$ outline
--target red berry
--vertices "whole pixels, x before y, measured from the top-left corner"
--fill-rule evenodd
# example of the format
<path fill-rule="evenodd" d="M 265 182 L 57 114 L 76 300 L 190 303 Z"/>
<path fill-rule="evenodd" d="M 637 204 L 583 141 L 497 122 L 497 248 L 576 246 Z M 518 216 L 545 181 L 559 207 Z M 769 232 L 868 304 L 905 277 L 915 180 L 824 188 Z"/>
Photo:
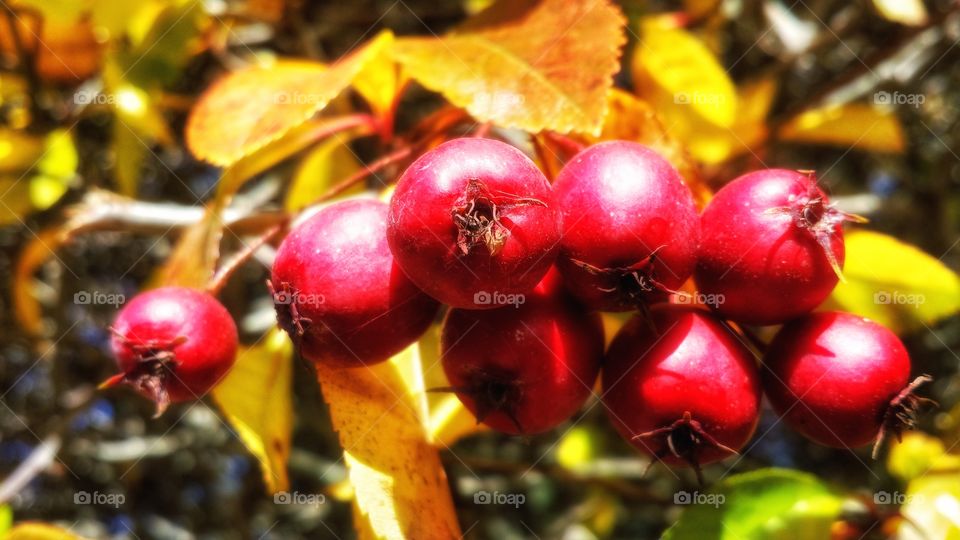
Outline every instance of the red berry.
<path fill-rule="evenodd" d="M 439 305 L 414 285 L 397 266 L 386 241 L 387 204 L 371 199 L 342 201 L 322 209 L 294 229 L 279 247 L 272 271 L 271 283 L 280 326 L 292 336 L 304 358 L 337 366 L 352 367 L 384 361 L 418 339 L 433 320 Z"/>
<path fill-rule="evenodd" d="M 151 290 L 138 295 L 125 305 L 118 315 L 112 327 L 113 336 L 111 345 L 121 373 L 107 380 L 103 386 L 111 386 L 121 383 L 129 384 L 157 404 L 157 415 L 161 414 L 169 403 L 197 399 L 203 396 L 223 378 L 234 363 L 238 344 L 237 329 L 228 311 L 213 297 L 201 291 L 179 287 L 168 287 Z"/>
<path fill-rule="evenodd" d="M 872 321 L 852 314 L 839 312 L 820 312 L 795 320 L 784 326 L 772 342 L 764 359 L 763 382 L 765 392 L 774 408 L 792 428 L 818 443 L 834 447 L 858 447 L 871 443 L 891 431 L 899 435 L 904 423 L 912 427 L 916 407 L 924 400 L 912 395 L 914 388 L 929 378 L 921 377 L 909 385 L 910 359 L 902 343 L 891 331 Z"/>
<path fill-rule="evenodd" d="M 447 314 L 442 333 L 442 363 L 452 389 L 478 420 L 499 431 L 512 434 L 533 434 L 549 430 L 572 416 L 590 395 L 598 373 L 604 346 L 602 323 L 596 314 L 588 314 L 564 292 L 557 271 L 551 271 L 534 290 L 519 299 L 515 306 L 486 311 L 453 309 Z"/>
<path fill-rule="evenodd" d="M 604 403 L 617 430 L 636 447 L 670 465 L 689 464 L 699 473 L 699 466 L 728 457 L 744 446 L 756 428 L 759 416 L 760 382 L 756 361 L 747 348 L 715 317 L 707 312 L 688 306 L 661 304 L 651 309 L 648 317 L 637 316 L 631 319 L 614 338 L 606 357 L 602 373 Z"/>
<path fill-rule="evenodd" d="M 516 148 L 494 140 L 475 138 L 463 138 L 447 142 L 421 156 L 403 174 L 392 197 L 388 233 L 390 246 L 401 267 L 411 280 L 433 297 L 456 308 L 484 309 L 496 306 L 475 302 L 475 295 L 496 293 L 507 294 L 524 293 L 535 287 L 554 261 L 559 241 L 559 220 L 549 183 L 533 163 Z"/>
<path fill-rule="evenodd" d="M 817 186 L 813 173 L 774 169 L 757 171 L 741 176 L 719 190 L 704 211 L 701 220 L 702 237 L 695 278 L 699 291 L 724 299 L 717 305 L 718 313 L 727 318 L 750 324 L 777 324 L 802 315 L 816 308 L 835 287 L 844 259 L 844 247 L 841 224 L 844 220 L 858 218 L 831 208 L 827 197 Z"/>
<path fill-rule="evenodd" d="M 608 311 L 632 310 L 664 299 L 690 276 L 695 265 L 699 230 L 699 222 L 692 194 L 677 171 L 656 152 L 639 144 L 622 141 L 612 141 L 594 145 L 579 153 L 560 172 L 554 184 L 558 204 L 562 212 L 563 235 L 558 265 L 572 291 L 591 308 Z"/>

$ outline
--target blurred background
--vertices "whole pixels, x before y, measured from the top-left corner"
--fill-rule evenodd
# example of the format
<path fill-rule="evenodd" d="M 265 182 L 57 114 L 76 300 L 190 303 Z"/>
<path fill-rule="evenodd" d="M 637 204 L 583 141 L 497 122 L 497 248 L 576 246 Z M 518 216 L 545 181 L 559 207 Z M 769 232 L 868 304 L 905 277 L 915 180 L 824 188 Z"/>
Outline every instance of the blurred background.
<path fill-rule="evenodd" d="M 120 305 L 157 276 L 187 225 L 199 220 L 222 171 L 193 157 L 184 142 L 184 124 L 198 96 L 216 79 L 257 59 L 281 56 L 332 62 L 386 28 L 399 36 L 442 34 L 491 2 L 482 1 L 362 0 L 347 2 L 288 0 L 3 1 L 0 20 L 0 368 L 0 531 L 10 519 L 53 523 L 90 538 L 354 538 L 354 524 L 341 449 L 310 367 L 293 361 L 294 426 L 288 463 L 291 491 L 326 495 L 325 504 L 278 504 L 267 494 L 258 463 L 212 402 L 176 405 L 156 420 L 150 403 L 126 390 L 96 393 L 95 386 L 114 372 L 106 330 Z M 939 459 L 960 440 L 960 321 L 947 306 L 956 305 L 957 283 L 932 266 L 960 269 L 960 14 L 956 1 L 710 0 L 667 2 L 619 1 L 629 29 L 616 86 L 651 103 L 668 135 L 679 141 L 701 185 L 714 189 L 745 171 L 766 166 L 814 170 L 841 208 L 870 217 L 868 228 L 917 247 L 927 255 L 922 261 L 863 242 L 858 257 L 902 288 L 869 291 L 925 295 L 924 306 L 867 305 L 903 336 L 918 370 L 937 378 L 924 392 L 941 403 L 938 411 L 923 416 L 921 434 L 899 464 L 815 445 L 782 427 L 766 406 L 758 433 L 765 433 L 740 460 L 705 470 L 708 484 L 731 474 L 775 465 L 812 473 L 861 502 L 847 509 L 848 527 L 834 527 L 837 538 L 884 538 L 896 534 L 898 504 L 874 507 L 877 493 L 901 493 L 910 477 L 903 466 Z M 588 405 L 578 420 L 539 437 L 513 438 L 487 432 L 466 435 L 442 453 L 461 527 L 469 538 L 655 538 L 681 514 L 674 495 L 693 484 L 692 475 L 652 467 L 611 430 L 601 408 Z M 638 51 L 654 21 L 683 29 L 726 74 L 739 99 L 735 127 L 707 128 L 678 91 L 649 71 Z M 270 168 L 243 189 L 230 207 L 246 216 L 282 209 L 287 180 L 306 174 L 344 177 L 359 166 L 331 161 L 332 146 L 323 158 L 307 150 Z M 241 328 L 242 340 L 251 344 L 273 324 L 273 307 L 262 287 L 268 268 L 256 260 L 241 267 L 220 295 Z M 398 133 L 444 104 L 443 98 L 412 83 L 397 110 Z M 525 503 L 515 508 L 473 503 L 480 490 L 525 494 Z M 89 219 L 89 230 L 60 245 L 55 236 L 67 217 Z M 349 143 L 353 159 L 370 163 L 383 149 L 362 138 Z M 365 105 L 357 95 L 344 94 L 328 105 L 328 111 L 362 110 Z M 866 296 L 849 289 L 830 300 L 847 310 Z M 224 235 L 224 252 L 239 249 L 238 238 Z M 952 530 L 956 538 L 960 514 L 955 510 Z"/>

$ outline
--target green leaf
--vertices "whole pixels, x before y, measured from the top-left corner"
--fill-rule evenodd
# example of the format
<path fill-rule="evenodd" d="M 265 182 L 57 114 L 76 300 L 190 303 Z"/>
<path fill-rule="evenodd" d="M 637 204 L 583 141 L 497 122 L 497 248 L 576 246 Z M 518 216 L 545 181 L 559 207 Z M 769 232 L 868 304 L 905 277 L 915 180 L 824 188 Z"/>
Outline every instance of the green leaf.
<path fill-rule="evenodd" d="M 0 505 L 0 534 L 4 534 L 11 528 L 13 521 L 13 513 L 11 509 L 8 505 Z"/>
<path fill-rule="evenodd" d="M 840 513 L 842 499 L 814 476 L 796 471 L 770 468 L 728 477 L 708 493 L 678 492 L 674 501 L 690 501 L 691 505 L 685 509 L 678 522 L 665 532 L 663 540 L 708 539 L 738 540 L 763 539 L 819 540 L 830 537 L 830 525 Z"/>
<path fill-rule="evenodd" d="M 960 277 L 940 261 L 915 247 L 883 234 L 862 230 L 848 232 L 845 236 L 846 253 L 844 271 L 847 282 L 838 284 L 825 307 L 852 312 L 871 319 L 899 332 L 915 329 L 924 324 L 929 324 L 960 311 Z"/>

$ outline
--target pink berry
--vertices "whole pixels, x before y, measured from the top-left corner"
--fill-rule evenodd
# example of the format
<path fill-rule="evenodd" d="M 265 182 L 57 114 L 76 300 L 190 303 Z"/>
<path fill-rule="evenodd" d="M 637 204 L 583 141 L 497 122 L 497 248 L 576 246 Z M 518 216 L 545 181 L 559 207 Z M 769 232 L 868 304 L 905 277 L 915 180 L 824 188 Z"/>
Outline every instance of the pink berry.
<path fill-rule="evenodd" d="M 433 297 L 454 307 L 470 309 L 487 309 L 493 306 L 476 301 L 477 295 L 523 293 L 533 289 L 555 260 L 559 239 L 559 220 L 549 183 L 533 163 L 516 148 L 495 140 L 475 138 L 463 138 L 446 142 L 417 159 L 401 176 L 391 202 L 388 235 L 390 246 L 399 264 L 412 281 Z"/>
<path fill-rule="evenodd" d="M 157 404 L 157 415 L 161 414 L 169 403 L 198 399 L 212 389 L 234 364 L 238 343 L 237 329 L 228 311 L 214 298 L 205 292 L 181 287 L 167 287 L 147 291 L 138 295 L 123 307 L 112 326 L 112 349 L 122 373 L 108 379 L 103 386 L 111 386 L 122 383 L 130 385 Z"/>
<path fill-rule="evenodd" d="M 343 201 L 322 209 L 297 227 L 286 237 L 278 250 L 272 272 L 271 284 L 280 325 L 293 337 L 304 358 L 337 366 L 352 367 L 384 361 L 418 339 L 433 320 L 439 305 L 414 285 L 396 265 L 386 240 L 387 204 L 371 199 Z"/>
<path fill-rule="evenodd" d="M 512 434 L 535 434 L 551 429 L 571 417 L 590 395 L 599 370 L 604 344 L 602 326 L 598 315 L 587 313 L 564 292 L 557 271 L 551 271 L 536 288 L 523 297 L 514 298 L 515 305 L 493 310 L 451 310 L 445 320 L 442 336 L 442 363 L 452 389 L 478 420 L 499 431 Z"/>
<path fill-rule="evenodd" d="M 609 348 L 602 371 L 603 401 L 614 425 L 621 435 L 639 449 L 670 465 L 690 465 L 699 473 L 699 466 L 726 458 L 744 446 L 754 432 L 759 418 L 760 382 L 756 361 L 747 348 L 712 314 L 692 307 L 669 304 L 652 307 L 648 317 L 636 316 L 627 323 L 615 337 Z"/>
<path fill-rule="evenodd" d="M 813 173 L 776 169 L 753 172 L 739 177 L 718 191 L 703 213 L 701 220 L 702 237 L 695 278 L 699 291 L 723 299 L 716 308 L 722 316 L 744 323 L 765 325 L 781 323 L 814 310 L 835 288 L 844 259 L 844 248 L 841 223 L 845 220 L 858 218 L 832 208 L 827 197 L 817 186 Z"/>
<path fill-rule="evenodd" d="M 558 265 L 572 292 L 592 309 L 611 311 L 631 310 L 664 300 L 690 276 L 694 268 L 699 237 L 699 222 L 692 194 L 677 171 L 663 158 L 651 149 L 632 142 L 612 141 L 594 145 L 577 154 L 559 173 L 554 188 L 562 215 L 563 235 Z"/>
<path fill-rule="evenodd" d="M 905 425 L 912 428 L 915 418 L 916 407 L 925 401 L 912 394 L 914 388 L 930 379 L 922 376 L 908 385 L 911 365 L 907 351 L 895 334 L 877 323 L 852 314 L 840 312 L 823 312 L 807 315 L 784 326 L 773 340 L 764 359 L 763 382 L 765 392 L 774 408 L 789 426 L 812 440 L 827 446 L 854 448 L 877 441 L 877 450 L 883 436 L 891 432 L 898 435 Z"/>

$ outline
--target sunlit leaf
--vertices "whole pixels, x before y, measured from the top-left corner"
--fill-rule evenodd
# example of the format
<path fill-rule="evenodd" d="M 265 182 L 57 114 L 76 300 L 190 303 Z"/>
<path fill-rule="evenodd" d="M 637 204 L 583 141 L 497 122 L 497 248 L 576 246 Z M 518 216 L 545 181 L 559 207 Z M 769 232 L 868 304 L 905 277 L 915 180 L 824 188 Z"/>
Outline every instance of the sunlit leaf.
<path fill-rule="evenodd" d="M 60 200 L 76 177 L 78 155 L 71 136 L 66 130 L 55 130 L 44 138 L 30 136 L 12 130 L 0 130 L 0 195 L 0 224 L 16 222 L 31 212 L 45 210 Z"/>
<path fill-rule="evenodd" d="M 477 119 L 533 132 L 551 130 L 564 133 L 573 131 L 597 134 L 600 129 L 605 108 L 604 94 L 611 87 L 613 74 L 618 71 L 620 48 L 625 42 L 622 13 L 606 0 L 575 2 L 560 0 L 525 1 L 503 0 L 480 13 L 450 33 L 439 38 L 406 38 L 396 40 L 395 54 L 413 78 L 428 88 L 441 94 L 453 104 L 466 109 Z"/>
<path fill-rule="evenodd" d="M 632 64 L 638 93 L 645 97 L 655 92 L 667 95 L 678 105 L 690 108 L 709 122 L 721 127 L 730 128 L 734 126 L 737 110 L 737 98 L 735 86 L 726 72 L 713 53 L 700 39 L 685 30 L 648 21 L 641 26 L 641 36 L 633 55 Z"/>
<path fill-rule="evenodd" d="M 856 230 L 845 234 L 846 258 L 843 272 L 848 283 L 840 283 L 833 292 L 827 307 L 853 312 L 876 321 L 898 332 L 915 329 L 924 324 L 929 324 L 960 311 L 960 277 L 940 261 L 916 248 L 884 234 L 863 230 Z"/>
<path fill-rule="evenodd" d="M 960 469 L 960 456 L 947 453 L 944 443 L 936 438 L 919 431 L 904 434 L 902 440 L 892 445 L 887 459 L 887 468 L 894 475 L 904 481 L 908 481 L 931 472 Z"/>
<path fill-rule="evenodd" d="M 842 498 L 813 475 L 784 469 L 762 469 L 728 477 L 707 492 L 689 490 L 677 492 L 675 501 L 687 505 L 678 522 L 665 532 L 663 540 L 707 539 L 724 540 L 769 540 L 773 539 L 818 540 L 830 537 L 830 525 L 840 513 Z"/>
<path fill-rule="evenodd" d="M 267 491 L 271 493 L 288 490 L 289 485 L 286 464 L 290 452 L 293 423 L 293 409 L 291 392 L 293 351 L 291 342 L 281 330 L 273 329 L 256 346 L 240 348 L 235 364 L 229 373 L 213 390 L 213 395 L 228 421 L 234 428 L 245 445 L 260 463 Z"/>
<path fill-rule="evenodd" d="M 329 405 L 333 426 L 339 435 L 360 515 L 378 538 L 448 539 L 461 537 L 445 473 L 436 450 L 428 441 L 421 420 L 421 405 L 405 384 L 398 371 L 397 362 L 392 361 L 369 368 L 340 369 L 326 366 L 321 362 L 315 364 L 324 398 Z M 397 356 L 416 354 L 415 344 Z M 428 501 L 429 512 L 423 511 Z"/>
<path fill-rule="evenodd" d="M 365 46 L 329 66 L 314 62 L 286 60 L 267 66 L 253 67 L 232 73 L 211 86 L 201 97 L 193 109 L 187 124 L 186 135 L 188 146 L 197 157 L 222 166 L 229 165 L 265 146 L 306 121 L 325 106 L 348 86 L 370 59 L 378 56 L 382 47 L 389 46 L 392 36 L 384 32 Z"/>
<path fill-rule="evenodd" d="M 927 540 L 934 539 L 955 540 L 960 539 L 960 476 L 955 468 L 951 472 L 931 473 L 918 477 L 909 483 L 900 510 L 905 519 L 900 525 L 897 534 L 898 540 Z"/>
<path fill-rule="evenodd" d="M 556 462 L 565 468 L 576 471 L 580 469 L 598 457 L 598 450 L 597 445 L 598 435 L 592 428 L 583 426 L 575 426 L 562 435 L 556 446 Z"/>
<path fill-rule="evenodd" d="M 318 197 L 338 181 L 343 179 L 359 170 L 362 166 L 349 146 L 349 138 L 344 136 L 334 136 L 318 145 L 307 154 L 299 165 L 289 186 L 284 205 L 286 209 L 295 212 L 316 201 Z M 355 189 L 344 194 L 355 193 L 364 187 L 359 183 Z"/>
<path fill-rule="evenodd" d="M 929 18 L 926 8 L 922 0 L 873 0 L 873 5 L 882 16 L 888 20 L 910 26 L 920 26 L 925 24 Z"/>
<path fill-rule="evenodd" d="M 74 534 L 67 530 L 57 526 L 49 524 L 37 522 L 21 522 L 8 531 L 4 537 L 5 540 L 83 540 L 83 537 Z"/>
<path fill-rule="evenodd" d="M 405 74 L 394 58 L 392 52 L 394 37 L 389 31 L 385 31 L 383 35 L 384 45 L 376 55 L 372 56 L 365 66 L 361 69 L 353 82 L 354 88 L 367 102 L 378 117 L 390 120 L 387 116 L 391 114 L 396 98 L 408 79 Z"/>
<path fill-rule="evenodd" d="M 202 2 L 190 0 L 180 0 L 173 2 L 153 2 L 161 8 L 156 11 L 142 9 L 137 13 L 146 30 L 140 38 L 133 36 L 134 46 L 123 50 L 118 55 L 118 60 L 124 68 L 124 79 L 137 86 L 147 88 L 171 83 L 179 77 L 206 19 Z"/>
<path fill-rule="evenodd" d="M 0 505 L 0 534 L 4 534 L 11 528 L 13 520 L 13 513 L 11 509 L 8 505 L 4 504 L 5 505 Z"/>
<path fill-rule="evenodd" d="M 869 151 L 898 153 L 903 151 L 905 146 L 905 137 L 900 121 L 891 109 L 877 107 L 860 103 L 850 103 L 845 105 L 831 106 L 806 111 L 789 120 L 780 130 L 778 136 L 782 140 L 796 142 L 851 147 Z"/>

